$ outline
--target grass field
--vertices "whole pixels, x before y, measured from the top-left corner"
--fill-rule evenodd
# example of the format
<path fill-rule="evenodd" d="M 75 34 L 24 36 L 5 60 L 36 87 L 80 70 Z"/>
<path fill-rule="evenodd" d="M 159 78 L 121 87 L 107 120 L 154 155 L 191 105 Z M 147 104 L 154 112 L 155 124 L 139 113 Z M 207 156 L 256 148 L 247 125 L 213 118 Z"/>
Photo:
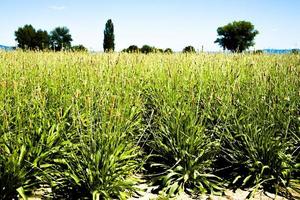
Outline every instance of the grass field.
<path fill-rule="evenodd" d="M 44 194 L 49 197 L 60 199 L 90 198 L 97 199 L 126 199 L 138 190 L 136 186 L 144 180 L 155 185 L 166 194 L 171 196 L 183 191 L 194 194 L 201 193 L 222 192 L 222 188 L 260 188 L 292 198 L 291 194 L 299 193 L 300 165 L 300 55 L 192 54 L 110 54 L 17 52 L 0 52 L 0 199 L 11 199 L 20 196 L 24 198 L 39 188 L 50 188 L 52 192 Z"/>

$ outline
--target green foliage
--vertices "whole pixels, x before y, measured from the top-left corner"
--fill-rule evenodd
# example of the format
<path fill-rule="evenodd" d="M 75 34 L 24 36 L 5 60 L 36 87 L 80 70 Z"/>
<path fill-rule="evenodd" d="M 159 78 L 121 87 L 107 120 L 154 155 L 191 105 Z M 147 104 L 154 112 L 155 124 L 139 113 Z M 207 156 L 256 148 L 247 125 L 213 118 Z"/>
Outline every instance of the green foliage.
<path fill-rule="evenodd" d="M 158 48 L 147 45 L 143 45 L 143 46 L 140 50 L 137 45 L 132 45 L 130 46 L 126 49 L 122 50 L 122 52 L 133 53 L 137 53 L 141 52 L 146 54 L 151 53 L 162 53 L 165 51 L 162 49 Z"/>
<path fill-rule="evenodd" d="M 59 154 L 60 135 L 56 132 L 55 127 L 51 127 L 47 133 L 42 127 L 38 127 L 38 123 L 31 128 L 36 130 L 29 133 L 20 133 L 16 135 L 12 133 L 4 133 L 0 139 L 0 150 L 1 154 L 0 159 L 0 175 L 1 179 L 0 186 L 0 190 L 1 194 L 0 199 L 11 199 L 20 195 L 23 197 L 30 195 L 33 190 L 38 188 L 42 185 L 47 186 L 47 179 L 45 176 L 45 172 L 52 162 L 52 159 Z M 11 125 L 16 121 L 10 121 Z M 19 127 L 19 131 L 24 128 Z"/>
<path fill-rule="evenodd" d="M 217 31 L 219 38 L 214 42 L 219 44 L 224 50 L 227 49 L 233 52 L 241 52 L 245 50 L 254 45 L 254 40 L 255 36 L 259 33 L 250 22 L 244 21 L 235 21 L 233 22 L 228 24 L 224 26 L 217 29 Z"/>
<path fill-rule="evenodd" d="M 15 30 L 15 35 L 16 39 L 15 39 L 18 43 L 18 47 L 22 49 L 37 50 L 43 50 L 49 48 L 49 46 L 50 38 L 47 32 L 40 29 L 37 31 L 34 29 L 32 25 L 24 25 L 24 27 L 20 27 L 16 32 Z"/>
<path fill-rule="evenodd" d="M 252 53 L 257 54 L 263 54 L 263 50 L 256 50 Z"/>
<path fill-rule="evenodd" d="M 50 37 L 47 31 L 39 30 L 36 33 L 35 39 L 36 41 L 36 45 L 39 50 L 41 50 L 48 49 L 50 44 Z"/>
<path fill-rule="evenodd" d="M 94 195 L 98 196 L 102 199 L 106 199 L 119 198 L 123 195 L 129 196 L 136 190 L 135 186 L 139 182 L 138 178 L 134 177 L 134 173 L 139 168 L 138 149 L 131 144 L 126 144 L 125 132 L 123 136 L 118 133 L 107 133 L 103 134 L 99 133 L 94 133 L 96 134 L 81 139 L 82 144 L 72 145 L 66 148 L 60 161 L 59 159 L 54 169 L 53 167 L 52 186 L 53 196 L 56 198 L 66 198 L 70 199 L 85 198 L 91 199 Z"/>
<path fill-rule="evenodd" d="M 103 48 L 105 52 L 110 52 L 114 51 L 115 47 L 114 38 L 115 40 L 114 31 L 114 26 L 111 19 L 109 19 L 106 23 L 105 25 L 104 34 Z"/>
<path fill-rule="evenodd" d="M 206 193 L 221 189 L 218 184 L 219 178 L 213 175 L 213 163 L 219 151 L 219 141 L 205 133 L 205 128 L 202 124 L 203 119 L 196 108 L 197 102 L 190 102 L 189 98 L 197 98 L 197 94 L 193 91 L 183 91 L 180 93 L 175 92 L 183 86 L 179 84 L 176 86 L 171 83 L 172 87 L 167 87 L 163 85 L 155 86 L 162 89 L 151 88 L 150 92 L 145 92 L 150 99 L 148 99 L 147 107 L 151 110 L 146 113 L 150 112 L 154 113 L 148 121 L 151 122 L 148 127 L 148 140 L 146 144 L 148 151 L 153 154 L 149 159 L 150 166 L 149 171 L 152 173 L 155 183 L 160 185 L 167 194 L 171 196 L 181 191 L 190 192 L 199 192 Z M 195 85 L 192 87 L 198 87 Z"/>
<path fill-rule="evenodd" d="M 69 29 L 65 27 L 58 27 L 53 30 L 49 35 L 47 32 L 40 29 L 36 31 L 33 27 L 32 25 L 25 25 L 25 26 L 21 28 L 21 27 L 16 31 L 15 32 L 16 40 L 18 43 L 18 47 L 23 49 L 36 50 L 44 50 L 49 48 L 50 46 L 54 51 L 59 51 L 63 49 L 67 49 L 71 47 L 71 43 L 72 39 L 71 35 L 69 33 Z"/>
<path fill-rule="evenodd" d="M 298 49 L 292 49 L 291 52 L 293 54 L 299 54 L 300 52 L 300 50 Z"/>
<path fill-rule="evenodd" d="M 132 53 L 137 53 L 141 50 L 137 47 L 139 46 L 134 45 L 130 45 L 128 48 L 123 50 L 123 52 Z"/>
<path fill-rule="evenodd" d="M 53 189 L 49 194 L 45 193 L 44 198 L 87 199 L 127 199 L 138 190 L 136 186 L 140 180 L 134 175 L 143 174 L 159 187 L 169 198 L 181 191 L 189 193 L 208 193 L 221 190 L 222 186 L 238 188 L 263 188 L 267 191 L 277 192 L 292 199 L 293 194 L 299 193 L 300 161 L 300 139 L 299 55 L 207 54 L 133 54 L 122 53 L 102 54 L 91 54 L 70 51 L 56 52 L 16 52 L 0 52 L 0 190 L 2 199 L 25 198 L 38 189 Z"/>
<path fill-rule="evenodd" d="M 155 51 L 155 48 L 148 45 L 143 45 L 141 49 L 140 50 L 141 52 L 145 54 L 152 53 Z"/>
<path fill-rule="evenodd" d="M 71 45 L 72 37 L 68 28 L 66 27 L 56 27 L 53 31 L 52 30 L 50 34 L 51 42 L 50 40 L 51 46 L 51 48 L 55 51 L 60 51 L 66 49 L 70 49 L 71 47 Z"/>
<path fill-rule="evenodd" d="M 196 53 L 196 51 L 194 47 L 192 46 L 188 46 L 184 48 L 182 52 L 185 53 Z"/>
<path fill-rule="evenodd" d="M 174 51 L 170 48 L 166 48 L 164 51 L 164 53 L 172 54 L 173 52 Z"/>
<path fill-rule="evenodd" d="M 261 186 L 266 190 L 278 192 L 279 186 L 286 188 L 290 181 L 295 168 L 295 161 L 289 151 L 291 147 L 290 141 L 276 136 L 272 130 L 261 130 L 256 127 L 252 127 L 250 123 L 248 127 L 240 127 L 240 133 L 236 133 L 232 134 L 226 133 L 223 139 L 224 145 L 222 157 L 231 166 L 230 177 L 235 178 L 231 183 L 234 185 L 246 187 Z"/>
<path fill-rule="evenodd" d="M 87 48 L 80 44 L 81 45 L 76 45 L 71 47 L 71 50 L 77 52 L 86 52 L 89 50 Z"/>
<path fill-rule="evenodd" d="M 22 28 L 20 27 L 15 33 L 16 39 L 15 39 L 18 43 L 18 47 L 24 49 L 34 49 L 35 47 L 35 43 L 34 39 L 35 37 L 36 31 L 33 27 L 32 25 L 26 25 Z"/>
<path fill-rule="evenodd" d="M 165 51 L 163 49 L 159 48 L 154 48 L 154 52 L 157 53 L 163 53 Z"/>
<path fill-rule="evenodd" d="M 14 149 L 14 150 L 13 154 L 10 149 L 8 149 L 4 152 L 7 147 L 3 145 L 1 148 L 0 163 L 0 175 L 1 179 L 0 186 L 0 194 L 1 192 L 0 198 L 1 200 L 10 199 L 16 198 L 18 195 L 17 189 L 22 187 L 23 185 L 26 186 L 26 181 L 28 177 L 27 174 L 26 167 L 21 167 L 24 163 L 24 154 L 26 150 L 24 146 L 20 147 L 22 148 Z"/>

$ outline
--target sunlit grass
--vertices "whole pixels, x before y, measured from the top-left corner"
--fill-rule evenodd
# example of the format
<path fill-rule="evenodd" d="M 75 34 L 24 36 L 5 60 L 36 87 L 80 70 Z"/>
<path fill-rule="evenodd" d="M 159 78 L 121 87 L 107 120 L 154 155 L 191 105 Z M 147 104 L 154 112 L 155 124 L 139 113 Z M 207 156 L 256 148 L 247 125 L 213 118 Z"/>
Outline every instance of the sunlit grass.
<path fill-rule="evenodd" d="M 31 191 L 41 187 L 52 188 L 52 193 L 48 195 L 58 198 L 127 198 L 137 190 L 136 185 L 141 181 L 134 175 L 143 173 L 155 184 L 159 184 L 161 189 L 170 195 L 183 191 L 190 193 L 222 191 L 222 187 L 238 187 L 255 188 L 262 187 L 266 190 L 284 193 L 288 197 L 288 191 L 299 189 L 299 185 L 300 121 L 300 55 L 188 54 L 99 54 L 79 53 L 17 52 L 0 52 L 0 199 L 14 198 L 18 195 L 30 195 Z"/>

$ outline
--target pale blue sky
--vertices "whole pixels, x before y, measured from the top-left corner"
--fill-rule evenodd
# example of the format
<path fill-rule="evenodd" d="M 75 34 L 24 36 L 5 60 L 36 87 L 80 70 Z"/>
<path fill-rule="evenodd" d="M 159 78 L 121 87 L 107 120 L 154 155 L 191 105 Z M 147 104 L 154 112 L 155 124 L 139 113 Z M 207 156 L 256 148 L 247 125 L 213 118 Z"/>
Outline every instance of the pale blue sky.
<path fill-rule="evenodd" d="M 255 49 L 270 48 L 300 48 L 300 0 L 104 0 L 25 0 L 0 0 L 0 44 L 7 45 L 16 45 L 14 32 L 17 28 L 26 24 L 32 24 L 36 29 L 40 28 L 50 31 L 57 26 L 66 26 L 69 28 L 74 40 L 72 44 L 82 44 L 92 50 L 102 51 L 103 31 L 106 20 L 112 18 L 115 28 L 115 37 L 116 49 L 120 50 L 127 47 L 132 44 L 140 46 L 147 44 L 163 48 L 169 47 L 177 51 L 181 50 L 188 45 L 192 45 L 197 49 L 201 49 L 202 44 L 205 50 L 211 51 L 222 50 L 214 41 L 217 37 L 216 30 L 219 27 L 235 20 L 244 20 L 251 21 L 260 33 L 256 38 Z"/>

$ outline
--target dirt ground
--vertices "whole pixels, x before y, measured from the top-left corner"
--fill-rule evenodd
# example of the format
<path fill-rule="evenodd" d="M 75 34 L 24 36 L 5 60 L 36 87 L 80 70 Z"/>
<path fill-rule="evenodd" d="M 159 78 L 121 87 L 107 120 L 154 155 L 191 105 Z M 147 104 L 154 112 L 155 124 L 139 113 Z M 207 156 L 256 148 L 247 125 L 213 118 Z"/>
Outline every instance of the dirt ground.
<path fill-rule="evenodd" d="M 234 191 L 228 189 L 224 191 L 222 196 L 212 195 L 207 195 L 193 196 L 193 197 L 183 193 L 175 197 L 171 198 L 164 197 L 159 195 L 152 192 L 157 187 L 150 187 L 146 184 L 142 184 L 138 186 L 141 190 L 138 195 L 135 196 L 130 198 L 129 200 L 165 200 L 169 199 L 176 200 L 244 200 L 248 199 L 255 200 L 290 200 L 284 197 L 260 190 L 255 193 L 251 196 L 250 191 L 246 191 L 244 190 L 238 189 Z M 29 197 L 28 200 L 41 200 L 41 195 L 45 192 L 45 188 L 43 192 L 43 190 L 36 191 L 36 193 L 32 196 L 34 197 Z M 300 200 L 300 196 L 297 196 L 295 193 L 296 196 L 291 199 Z"/>
<path fill-rule="evenodd" d="M 250 191 L 246 191 L 239 189 L 235 191 L 229 190 L 225 190 L 223 196 L 209 195 L 203 195 L 195 197 L 192 197 L 184 193 L 170 199 L 179 200 L 244 200 L 248 199 L 257 200 L 288 200 L 288 199 L 281 196 L 266 192 L 260 191 L 256 192 L 253 196 L 251 196 Z M 145 190 L 144 191 L 143 193 L 142 191 L 140 196 L 130 198 L 129 200 L 164 200 L 168 199 L 168 198 L 160 196 L 151 192 L 153 188 L 151 187 L 143 186 L 142 184 L 141 189 Z"/>

